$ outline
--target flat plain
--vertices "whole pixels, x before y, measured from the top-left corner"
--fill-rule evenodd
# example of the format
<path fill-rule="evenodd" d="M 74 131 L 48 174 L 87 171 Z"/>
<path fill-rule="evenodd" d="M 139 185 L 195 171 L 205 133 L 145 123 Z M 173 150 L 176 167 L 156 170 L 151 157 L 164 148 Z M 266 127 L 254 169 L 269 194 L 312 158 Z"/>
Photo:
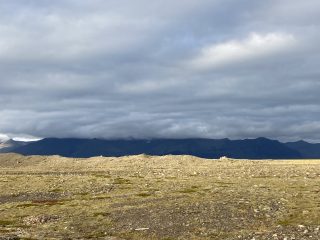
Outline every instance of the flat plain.
<path fill-rule="evenodd" d="M 292 240 L 297 239 L 320 239 L 320 160 L 214 160 L 203 159 L 190 156 L 152 156 L 142 155 L 114 158 L 99 157 L 84 159 L 75 159 L 56 156 L 24 156 L 13 154 L 1 154 L 0 159 L 0 239 L 107 239 L 111 240 L 130 239 L 243 239 L 253 240 L 264 239 Z"/>

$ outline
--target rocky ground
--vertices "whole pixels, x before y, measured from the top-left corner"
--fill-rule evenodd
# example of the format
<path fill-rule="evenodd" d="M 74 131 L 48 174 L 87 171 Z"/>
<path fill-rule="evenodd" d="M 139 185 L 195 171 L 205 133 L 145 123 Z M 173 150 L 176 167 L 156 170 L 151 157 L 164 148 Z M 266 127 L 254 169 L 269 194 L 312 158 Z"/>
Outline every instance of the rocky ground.
<path fill-rule="evenodd" d="M 154 157 L 143 155 L 118 158 L 109 158 L 99 157 L 87 159 L 71 159 L 54 156 L 50 157 L 34 156 L 28 157 L 12 154 L 1 154 L 0 159 L 0 239 L 108 239 L 112 240 L 127 239 L 244 239 L 252 240 L 265 239 L 291 240 L 296 239 L 320 239 L 320 161 L 314 160 L 255 161 L 243 160 L 209 160 L 188 156 L 174 156 Z"/>

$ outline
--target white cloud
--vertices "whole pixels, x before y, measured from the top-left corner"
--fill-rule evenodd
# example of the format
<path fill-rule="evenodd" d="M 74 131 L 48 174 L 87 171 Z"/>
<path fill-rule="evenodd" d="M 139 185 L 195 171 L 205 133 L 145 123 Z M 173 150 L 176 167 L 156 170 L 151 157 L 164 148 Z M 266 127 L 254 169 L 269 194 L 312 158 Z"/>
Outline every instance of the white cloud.
<path fill-rule="evenodd" d="M 293 35 L 284 33 L 269 33 L 264 35 L 256 33 L 251 33 L 248 37 L 243 40 L 233 40 L 222 43 L 210 45 L 203 48 L 199 54 L 193 59 L 188 63 L 193 67 L 197 69 L 207 69 L 221 67 L 227 65 L 236 63 L 274 54 L 278 53 L 293 46 L 296 41 Z"/>
<path fill-rule="evenodd" d="M 11 137 L 14 141 L 18 141 L 29 142 L 41 140 L 41 138 L 35 137 L 30 135 L 12 134 L 8 134 L 10 135 L 0 133 L 0 143 L 6 142 L 7 141 L 11 139 Z M 16 136 L 14 137 L 11 136 Z"/>
<path fill-rule="evenodd" d="M 14 137 L 13 140 L 16 141 L 28 142 L 32 142 L 41 140 L 41 138 L 29 137 Z"/>
<path fill-rule="evenodd" d="M 0 132 L 0 143 L 4 142 L 10 139 L 9 136 L 5 135 L 7 134 L 1 134 Z"/>

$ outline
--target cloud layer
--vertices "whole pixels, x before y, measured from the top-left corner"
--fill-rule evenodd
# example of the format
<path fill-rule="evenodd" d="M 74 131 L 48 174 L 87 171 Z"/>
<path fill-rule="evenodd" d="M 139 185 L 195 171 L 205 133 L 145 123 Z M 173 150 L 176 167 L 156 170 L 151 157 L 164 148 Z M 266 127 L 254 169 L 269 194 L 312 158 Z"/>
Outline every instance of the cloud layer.
<path fill-rule="evenodd" d="M 318 67 L 320 60 L 320 2 L 315 0 L 304 2 L 296 0 L 268 1 L 231 0 L 137 1 L 68 0 L 60 1 L 13 0 L 0 2 L 0 133 L 15 137 L 60 137 L 139 138 L 170 137 L 247 138 L 263 136 L 283 140 L 305 139 L 311 141 L 320 141 L 320 71 Z"/>

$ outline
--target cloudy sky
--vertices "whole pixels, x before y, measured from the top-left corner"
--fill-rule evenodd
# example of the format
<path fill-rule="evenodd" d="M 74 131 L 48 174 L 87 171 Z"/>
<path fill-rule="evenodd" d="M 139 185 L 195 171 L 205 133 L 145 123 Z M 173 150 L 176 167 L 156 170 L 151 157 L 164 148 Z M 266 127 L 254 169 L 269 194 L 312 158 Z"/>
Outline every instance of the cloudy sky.
<path fill-rule="evenodd" d="M 200 0 L 107 0 L 0 0 L 0 136 L 21 137 L 156 138 L 162 137 L 175 138 L 197 137 L 216 138 L 253 138 L 262 136 L 287 141 L 302 139 L 320 142 L 320 0 L 314 0 Z"/>

